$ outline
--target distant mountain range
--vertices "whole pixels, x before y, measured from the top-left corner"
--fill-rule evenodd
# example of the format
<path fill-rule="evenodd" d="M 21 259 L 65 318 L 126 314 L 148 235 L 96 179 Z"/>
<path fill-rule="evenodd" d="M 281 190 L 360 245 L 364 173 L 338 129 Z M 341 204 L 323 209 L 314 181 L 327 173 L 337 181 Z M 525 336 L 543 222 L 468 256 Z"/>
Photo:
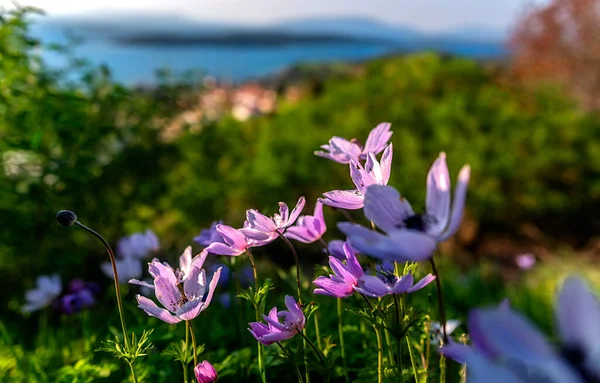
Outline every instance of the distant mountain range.
<path fill-rule="evenodd" d="M 428 33 L 407 27 L 388 24 L 372 19 L 360 17 L 320 18 L 294 19 L 262 26 L 239 25 L 191 20 L 177 15 L 131 14 L 105 14 L 64 17 L 47 17 L 39 19 L 36 24 L 41 33 L 50 31 L 55 34 L 59 31 L 65 31 L 88 40 L 107 40 L 120 44 L 182 45 L 268 45 L 339 42 L 373 42 L 394 44 L 403 49 L 442 49 L 449 44 L 467 44 L 501 46 L 505 38 L 504 32 L 482 27 L 465 27 L 441 33 Z"/>

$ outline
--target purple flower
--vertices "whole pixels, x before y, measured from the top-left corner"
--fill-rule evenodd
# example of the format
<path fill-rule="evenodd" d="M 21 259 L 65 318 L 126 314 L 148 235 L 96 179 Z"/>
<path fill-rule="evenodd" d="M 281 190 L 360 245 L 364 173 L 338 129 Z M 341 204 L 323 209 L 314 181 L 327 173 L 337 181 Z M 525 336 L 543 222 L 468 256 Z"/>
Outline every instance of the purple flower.
<path fill-rule="evenodd" d="M 191 247 L 187 247 L 180 259 L 180 268 L 176 271 L 170 266 L 155 259 L 149 263 L 149 273 L 154 278 L 153 285 L 157 299 L 166 309 L 158 307 L 152 300 L 137 294 L 136 298 L 138 302 L 138 307 L 144 310 L 149 315 L 174 325 L 182 320 L 192 320 L 208 307 L 210 303 L 220 276 L 221 271 L 220 267 L 214 274 L 207 290 L 206 272 L 201 268 L 208 253 L 206 249 L 192 260 L 191 253 Z M 144 282 L 131 280 L 130 283 L 150 287 Z"/>
<path fill-rule="evenodd" d="M 267 324 L 259 322 L 253 322 L 249 324 L 250 328 L 248 329 L 255 338 L 262 344 L 267 346 L 279 341 L 290 339 L 304 328 L 305 324 L 305 316 L 292 296 L 285 296 L 285 303 L 288 311 L 277 311 L 276 306 L 271 309 L 268 316 L 263 316 Z M 283 319 L 283 323 L 279 322 Z"/>
<path fill-rule="evenodd" d="M 74 313 L 93 306 L 96 302 L 95 295 L 99 292 L 99 288 L 97 284 L 92 282 L 85 282 L 79 279 L 76 279 L 71 281 L 67 290 L 68 293 L 61 297 L 58 302 L 58 308 L 66 314 L 70 315 Z"/>
<path fill-rule="evenodd" d="M 338 224 L 338 228 L 348 236 L 348 241 L 355 247 L 366 254 L 386 260 L 395 261 L 422 261 L 431 257 L 438 243 L 451 237 L 458 229 L 462 220 L 463 213 L 470 173 L 470 168 L 467 164 L 460 171 L 452 205 L 452 210 L 450 210 L 450 182 L 444 154 L 442 152 L 430 169 L 428 176 L 427 185 L 426 213 L 422 215 L 415 214 L 409 202 L 400 196 L 397 190 L 389 186 L 371 185 L 367 190 L 364 209 L 365 216 L 388 235 L 358 225 L 344 222 Z"/>
<path fill-rule="evenodd" d="M 49 276 L 45 276 L 43 275 L 36 278 L 36 287 L 27 291 L 25 296 L 27 303 L 20 309 L 24 313 L 28 313 L 39 310 L 45 307 L 50 306 L 61 293 L 62 291 L 62 286 L 60 277 L 57 273 Z"/>
<path fill-rule="evenodd" d="M 319 199 L 319 202 L 333 207 L 353 210 L 362 208 L 364 205 L 364 196 L 369 185 L 387 185 L 390 176 L 393 150 L 392 143 L 385 150 L 381 158 L 381 162 L 378 162 L 373 153 L 368 153 L 366 162 L 364 167 L 356 160 L 351 160 L 349 168 L 352 180 L 356 188 L 355 190 L 336 190 L 323 193 L 324 198 Z"/>
<path fill-rule="evenodd" d="M 359 286 L 356 290 L 368 296 L 379 298 L 389 294 L 396 294 L 411 293 L 420 290 L 435 280 L 435 276 L 430 273 L 416 283 L 414 283 L 414 278 L 412 274 L 407 274 L 399 278 L 394 275 L 384 275 L 385 281 L 377 276 L 365 275 L 359 280 Z"/>
<path fill-rule="evenodd" d="M 344 260 L 346 259 L 346 255 L 343 248 L 344 246 L 347 242 L 342 240 L 334 240 L 330 241 L 327 247 L 327 251 L 330 255 L 335 257 L 340 260 Z M 357 249 L 353 248 L 348 244 L 350 247 L 353 253 L 356 254 L 360 253 Z"/>
<path fill-rule="evenodd" d="M 145 258 L 150 254 L 159 250 L 159 241 L 154 232 L 148 229 L 145 233 L 135 233 L 130 236 L 122 238 L 117 245 L 117 255 L 123 258 Z"/>
<path fill-rule="evenodd" d="M 339 298 L 345 298 L 351 296 L 357 288 L 360 279 L 364 277 L 364 272 L 349 244 L 345 244 L 343 248 L 346 258 L 346 264 L 343 264 L 340 260 L 333 256 L 329 256 L 329 264 L 334 274 L 328 277 L 320 276 L 312 282 L 319 288 L 313 290 L 315 294 L 327 295 Z"/>
<path fill-rule="evenodd" d="M 201 230 L 200 234 L 198 236 L 194 237 L 194 241 L 199 244 L 205 247 L 209 246 L 211 243 L 218 242 L 224 242 L 221 236 L 217 230 L 217 225 L 222 224 L 222 221 L 213 221 L 210 228 Z"/>
<path fill-rule="evenodd" d="M 214 242 L 204 249 L 210 253 L 220 255 L 237 256 L 245 252 L 248 248 L 261 246 L 270 242 L 273 240 L 271 235 L 257 231 L 253 232 L 253 238 L 247 238 L 243 229 L 236 229 L 227 225 L 217 224 L 216 230 L 222 238 L 222 242 Z"/>
<path fill-rule="evenodd" d="M 131 279 L 139 279 L 142 275 L 142 264 L 140 260 L 136 257 L 128 257 L 124 258 L 116 258 L 116 266 L 118 274 L 119 280 L 118 282 L 122 284 L 127 282 Z M 108 278 L 114 278 L 112 266 L 110 262 L 103 262 L 101 265 L 101 270 Z"/>
<path fill-rule="evenodd" d="M 285 237 L 305 243 L 311 243 L 320 239 L 327 229 L 323 213 L 323 206 L 321 202 L 317 201 L 314 210 L 314 214 L 311 216 L 307 215 L 299 217 L 296 223 L 296 225 L 288 228 L 284 235 Z"/>
<path fill-rule="evenodd" d="M 239 230 L 248 238 L 257 241 L 263 245 L 275 240 L 279 234 L 283 234 L 286 229 L 294 223 L 300 214 L 305 204 L 305 197 L 300 197 L 295 207 L 290 213 L 287 205 L 281 201 L 279 204 L 279 212 L 272 217 L 268 217 L 253 209 L 247 210 L 246 215 L 247 219 L 244 223 L 244 228 Z M 269 239 L 264 239 L 265 233 Z"/>
<path fill-rule="evenodd" d="M 197 379 L 199 383 L 212 383 L 217 381 L 218 375 L 216 371 L 212 365 L 208 361 L 204 360 L 204 361 L 200 363 L 194 368 L 194 372 Z"/>
<path fill-rule="evenodd" d="M 493 373 L 506 377 L 511 377 L 510 382 L 542 382 L 556 383 L 560 382 L 577 383 L 600 381 L 600 303 L 582 281 L 576 278 L 567 278 L 559 294 L 556 311 L 557 327 L 562 339 L 562 348 L 559 353 L 545 340 L 543 335 L 523 316 L 505 305 L 495 308 L 473 310 L 469 316 L 468 325 L 473 346 L 451 343 L 440 349 L 443 354 L 457 361 L 468 365 L 469 382 L 482 382 Z"/>
<path fill-rule="evenodd" d="M 353 160 L 358 161 L 367 158 L 368 153 L 378 154 L 384 149 L 393 133 L 390 131 L 391 123 L 379 123 L 369 134 L 366 143 L 363 148 L 355 139 L 349 141 L 340 137 L 335 136 L 331 138 L 328 144 L 320 146 L 326 151 L 315 151 L 315 155 L 330 159 L 339 163 L 346 164 Z"/>
<path fill-rule="evenodd" d="M 535 255 L 531 253 L 525 253 L 517 256 L 516 255 L 515 262 L 518 267 L 524 270 L 528 270 L 530 269 L 535 265 L 536 261 Z"/>
<path fill-rule="evenodd" d="M 431 339 L 430 343 L 433 345 L 439 345 L 443 338 L 443 332 L 441 324 L 438 322 L 431 322 L 429 329 Z M 461 322 L 457 320 L 450 319 L 446 321 L 445 327 L 445 331 L 447 335 L 451 334 L 457 329 Z"/>

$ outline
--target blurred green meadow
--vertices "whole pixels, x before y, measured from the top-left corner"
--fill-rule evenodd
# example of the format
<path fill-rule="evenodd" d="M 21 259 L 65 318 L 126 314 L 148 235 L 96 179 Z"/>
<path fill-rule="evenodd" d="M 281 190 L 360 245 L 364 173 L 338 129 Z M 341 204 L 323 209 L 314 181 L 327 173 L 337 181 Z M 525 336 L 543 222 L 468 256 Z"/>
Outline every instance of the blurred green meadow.
<path fill-rule="evenodd" d="M 112 80 L 108 68 L 94 67 L 70 55 L 68 47 L 54 47 L 70 61 L 61 69 L 51 68 L 41 59 L 38 42 L 30 35 L 24 10 L 2 14 L 0 21 L 0 269 L 3 304 L 0 308 L 0 382 L 127 382 L 129 372 L 110 354 L 96 350 L 120 331 L 112 281 L 99 270 L 108 257 L 98 242 L 82 231 L 57 225 L 54 214 L 61 209 L 73 209 L 82 222 L 100 233 L 113 245 L 123 236 L 151 228 L 161 240 L 157 257 L 174 265 L 185 246 L 193 245 L 195 255 L 201 248 L 191 239 L 217 219 L 235 227 L 241 226 L 246 209 L 255 208 L 272 215 L 279 200 L 293 205 L 300 195 L 307 198 L 306 214 L 324 191 L 353 188 L 347 168 L 312 154 L 333 136 L 364 138 L 379 121 L 392 123 L 394 154 L 391 182 L 416 208 L 425 206 L 425 175 L 439 152 L 446 152 L 452 181 L 463 163 L 472 167 L 465 220 L 457 236 L 442 246 L 438 259 L 449 318 L 462 321 L 455 338 L 466 332 L 465 321 L 470 308 L 500 303 L 505 297 L 549 334 L 553 331 L 552 308 L 556 287 L 566 275 L 579 274 L 600 287 L 598 263 L 600 222 L 600 119 L 595 111 L 586 110 L 559 86 L 551 83 L 526 84 L 513 75 L 507 62 L 481 62 L 429 52 L 380 58 L 359 64 L 336 64 L 324 69 L 301 68 L 300 80 L 280 83 L 280 95 L 291 88 L 301 91 L 301 98 L 279 97 L 276 110 L 241 122 L 228 113 L 219 118 L 180 123 L 174 134 L 166 129 L 195 104 L 206 84 L 165 76 L 151 89 L 126 87 Z M 199 359 L 212 361 L 222 382 L 257 381 L 255 339 L 245 330 L 254 317 L 250 304 L 236 297 L 229 305 L 217 300 L 195 321 L 196 337 L 205 348 Z M 181 367 L 167 350 L 184 336 L 184 328 L 159 322 L 135 307 L 136 286 L 124 286 L 125 314 L 131 331 L 155 328 L 150 337 L 154 346 L 137 364 L 140 381 L 157 382 L 181 381 Z M 77 278 L 95 282 L 102 288 L 95 307 L 67 316 L 49 308 L 29 314 L 21 314 L 25 291 L 33 287 L 38 275 L 56 273 L 65 281 Z M 299 245 L 305 296 L 320 308 L 309 320 L 308 333 L 327 354 L 339 357 L 335 298 L 312 295 L 314 277 L 327 274 L 327 258 L 319 244 Z M 378 356 L 371 351 L 375 340 L 359 315 L 351 313 L 363 303 L 355 297 L 344 300 L 347 361 L 353 381 L 372 381 Z M 260 278 L 270 278 L 276 287 L 267 297 L 266 308 L 283 306 L 283 295 L 295 293 L 293 259 L 284 244 L 277 242 L 255 251 Z M 434 285 L 406 298 L 415 311 L 438 320 Z M 267 347 L 267 373 L 271 382 L 290 378 L 290 362 L 277 356 L 278 348 Z M 325 208 L 326 240 L 343 239 L 334 224 L 347 219 L 340 212 Z M 421 320 L 408 333 L 425 357 L 429 336 Z M 533 253 L 538 261 L 527 271 L 516 266 L 517 255 Z M 459 366 L 449 362 L 448 381 L 458 381 Z M 429 360 L 419 359 L 419 366 L 437 363 L 438 354 L 430 350 Z M 333 368 L 331 381 L 344 381 L 340 366 Z M 349 212 L 356 221 L 365 220 L 359 211 Z M 293 350 L 302 343 L 298 337 L 289 341 Z M 399 381 L 399 376 L 389 373 L 388 381 Z M 236 268 L 249 262 L 239 257 Z M 430 272 L 428 265 L 422 265 L 421 274 Z M 312 381 L 322 381 L 316 370 Z"/>

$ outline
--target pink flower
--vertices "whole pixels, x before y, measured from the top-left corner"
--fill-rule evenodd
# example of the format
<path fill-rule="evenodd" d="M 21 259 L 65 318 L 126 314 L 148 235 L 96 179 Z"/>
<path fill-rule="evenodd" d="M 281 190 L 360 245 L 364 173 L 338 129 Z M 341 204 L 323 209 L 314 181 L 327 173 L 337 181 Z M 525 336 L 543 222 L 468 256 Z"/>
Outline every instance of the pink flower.
<path fill-rule="evenodd" d="M 204 251 L 214 254 L 232 256 L 237 256 L 243 253 L 249 248 L 261 246 L 271 242 L 273 240 L 270 234 L 257 231 L 253 233 L 253 238 L 247 238 L 242 229 L 236 229 L 230 226 L 221 224 L 216 224 L 216 231 L 221 237 L 222 241 L 212 242 Z"/>
<path fill-rule="evenodd" d="M 366 162 L 364 167 L 356 160 L 352 159 L 350 162 L 350 174 L 353 182 L 356 188 L 355 190 L 336 190 L 323 193 L 324 198 L 319 199 L 323 204 L 338 208 L 354 210 L 362 208 L 364 205 L 365 194 L 368 187 L 372 185 L 387 185 L 390 177 L 393 149 L 392 143 L 386 147 L 379 163 L 372 152 L 368 153 Z"/>
<path fill-rule="evenodd" d="M 194 372 L 197 379 L 199 383 L 211 383 L 217 381 L 218 375 L 216 371 L 212 365 L 208 361 L 204 360 L 204 361 L 200 363 L 194 368 Z"/>
<path fill-rule="evenodd" d="M 352 249 L 348 243 L 344 243 L 343 249 L 346 256 L 346 264 L 344 264 L 337 258 L 333 256 L 329 256 L 329 264 L 334 274 L 328 277 L 320 276 L 312 282 L 319 288 L 313 290 L 315 294 L 327 295 L 339 298 L 345 298 L 351 296 L 357 288 L 360 280 L 365 274 Z"/>
<path fill-rule="evenodd" d="M 384 149 L 393 133 L 390 131 L 391 123 L 379 123 L 369 134 L 364 147 L 358 143 L 355 139 L 349 141 L 343 138 L 335 136 L 331 138 L 328 144 L 320 146 L 326 151 L 315 151 L 315 155 L 330 159 L 339 163 L 346 164 L 353 160 L 357 161 L 366 159 L 370 152 L 376 155 Z"/>
<path fill-rule="evenodd" d="M 285 229 L 294 224 L 301 212 L 305 204 L 305 197 L 300 197 L 294 209 L 290 213 L 288 206 L 282 202 L 279 203 L 279 213 L 272 216 L 274 217 L 268 217 L 253 209 L 247 210 L 246 215 L 247 219 L 244 223 L 244 228 L 239 230 L 249 239 L 260 241 L 263 245 L 276 239 L 279 235 L 284 233 Z M 268 240 L 263 239 L 266 233 Z"/>
<path fill-rule="evenodd" d="M 296 223 L 296 225 L 288 228 L 284 235 L 285 237 L 305 243 L 311 243 L 320 239 L 327 229 L 323 213 L 323 206 L 321 202 L 317 202 L 315 206 L 313 217 L 308 215 L 299 217 Z"/>
<path fill-rule="evenodd" d="M 289 311 L 277 311 L 276 306 L 271 309 L 268 316 L 264 315 L 264 320 L 268 323 L 254 322 L 249 324 L 250 328 L 248 329 L 255 338 L 262 344 L 267 346 L 280 341 L 290 339 L 304 328 L 305 324 L 305 316 L 292 296 L 285 296 L 285 304 Z M 283 323 L 279 322 L 283 319 Z"/>

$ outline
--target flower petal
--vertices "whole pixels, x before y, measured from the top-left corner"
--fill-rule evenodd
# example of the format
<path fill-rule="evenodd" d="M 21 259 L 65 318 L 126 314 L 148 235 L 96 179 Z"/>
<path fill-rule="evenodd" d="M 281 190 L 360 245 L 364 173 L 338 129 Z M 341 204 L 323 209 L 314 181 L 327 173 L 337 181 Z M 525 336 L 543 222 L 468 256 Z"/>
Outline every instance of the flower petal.
<path fill-rule="evenodd" d="M 450 192 L 451 187 L 448 169 L 446 162 L 446 155 L 443 151 L 434 162 L 429 171 L 427 177 L 427 186 L 426 209 L 427 215 L 434 218 L 431 223 L 427 225 L 427 230 L 430 235 L 437 237 L 442 234 L 448 225 L 450 210 Z"/>
<path fill-rule="evenodd" d="M 403 278 L 398 279 L 394 285 L 393 289 L 393 293 L 396 294 L 400 294 L 404 293 L 409 292 L 408 290 L 412 287 L 414 282 L 414 278 L 412 274 L 407 274 L 402 277 Z"/>
<path fill-rule="evenodd" d="M 438 241 L 444 241 L 454 235 L 459 228 L 462 221 L 469 180 L 470 178 L 470 167 L 466 164 L 460 171 L 459 173 L 457 186 L 455 188 L 452 206 L 452 211 L 449 224 L 443 234 L 438 237 Z"/>
<path fill-rule="evenodd" d="M 155 257 L 149 264 L 149 270 L 148 268 L 149 274 L 154 278 L 159 277 L 166 278 L 170 283 L 177 284 L 177 279 L 175 275 L 174 270 L 167 264 L 162 263 Z"/>
<path fill-rule="evenodd" d="M 370 297 L 375 297 L 379 298 L 391 293 L 388 287 L 379 277 L 371 275 L 364 275 L 359 281 L 356 291 Z"/>
<path fill-rule="evenodd" d="M 307 243 L 311 243 L 317 240 L 309 231 L 306 227 L 295 226 L 293 227 L 289 227 L 284 234 L 285 238 L 296 240 L 300 242 Z"/>
<path fill-rule="evenodd" d="M 151 300 L 138 294 L 136 298 L 138 302 L 138 307 L 142 309 L 149 315 L 157 318 L 167 323 L 172 324 L 178 323 L 182 320 L 174 316 L 167 310 L 159 307 Z"/>
<path fill-rule="evenodd" d="M 176 314 L 180 319 L 187 321 L 192 320 L 198 316 L 205 306 L 204 302 L 200 299 L 195 299 L 187 302 L 182 305 L 177 309 Z"/>
<path fill-rule="evenodd" d="M 256 210 L 250 208 L 246 213 L 247 220 L 250 226 L 249 227 L 253 229 L 261 231 L 266 233 L 271 232 L 276 230 L 276 226 L 272 219 L 262 214 Z"/>
<path fill-rule="evenodd" d="M 296 205 L 289 215 L 289 217 L 286 221 L 286 227 L 292 225 L 296 220 L 301 213 L 304 207 L 306 200 L 305 202 L 305 197 L 301 196 L 298 201 Z"/>
<path fill-rule="evenodd" d="M 183 286 L 184 294 L 188 300 L 201 299 L 203 298 L 205 290 L 205 286 L 202 282 L 206 282 L 205 271 L 196 266 L 194 266 L 184 281 Z"/>
<path fill-rule="evenodd" d="M 420 280 L 406 291 L 406 292 L 411 293 L 415 291 L 419 290 L 425 287 L 436 279 L 436 277 L 435 276 L 431 274 L 427 274 L 425 277 Z"/>
<path fill-rule="evenodd" d="M 365 154 L 371 152 L 377 154 L 381 152 L 387 144 L 393 134 L 394 133 L 390 131 L 391 127 L 391 123 L 385 122 L 377 125 L 369 134 L 362 152 Z"/>
<path fill-rule="evenodd" d="M 337 208 L 352 210 L 361 209 L 364 205 L 364 196 L 355 190 L 336 190 L 323 193 L 324 198 L 320 198 L 318 201 L 325 205 L 331 206 Z"/>
<path fill-rule="evenodd" d="M 189 274 L 191 266 L 192 260 L 192 250 L 191 246 L 187 246 L 182 254 L 179 259 L 179 268 L 182 273 L 184 278 Z"/>
<path fill-rule="evenodd" d="M 208 247 L 204 249 L 209 253 L 220 255 L 235 256 L 242 254 L 246 250 L 244 249 L 234 248 L 222 243 L 213 243 L 208 246 Z"/>
<path fill-rule="evenodd" d="M 415 214 L 407 200 L 402 198 L 399 192 L 391 186 L 372 185 L 368 187 L 364 200 L 364 215 L 377 226 L 385 232 L 389 232 L 403 226 L 404 220 Z"/>
<path fill-rule="evenodd" d="M 217 232 L 222 236 L 224 243 L 235 249 L 241 249 L 245 247 L 247 243 L 245 235 L 239 230 L 227 225 L 218 224 L 216 227 Z M 210 244 L 213 245 L 214 243 Z"/>
<path fill-rule="evenodd" d="M 314 290 L 314 294 L 333 296 L 331 297 L 343 298 L 351 296 L 354 292 L 353 286 L 346 283 L 342 281 L 336 281 L 332 279 L 322 276 L 316 278 L 313 282 L 318 288 Z"/>
<path fill-rule="evenodd" d="M 177 287 L 177 283 L 173 283 L 169 279 L 159 276 L 154 279 L 155 291 L 156 297 L 163 306 L 172 312 L 176 312 L 180 304 L 182 297 L 180 292 Z"/>

